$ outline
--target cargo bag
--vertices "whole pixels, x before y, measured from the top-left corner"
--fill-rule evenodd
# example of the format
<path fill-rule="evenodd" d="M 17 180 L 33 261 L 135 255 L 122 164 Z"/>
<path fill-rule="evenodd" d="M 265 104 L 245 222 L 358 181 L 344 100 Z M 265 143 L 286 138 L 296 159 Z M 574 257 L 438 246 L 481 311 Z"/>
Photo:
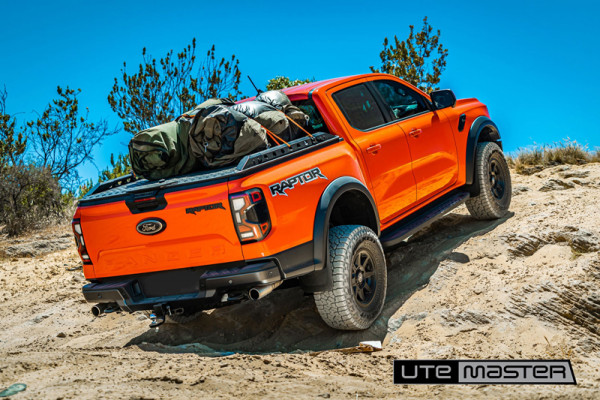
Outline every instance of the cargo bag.
<path fill-rule="evenodd" d="M 149 180 L 157 180 L 187 173 L 195 169 L 195 159 L 189 156 L 188 145 L 188 138 L 189 124 L 181 122 L 174 121 L 138 132 L 129 143 L 129 152 L 132 168 L 135 173 Z"/>
<path fill-rule="evenodd" d="M 309 117 L 297 107 L 293 105 L 285 93 L 278 90 L 273 90 L 261 93 L 256 97 L 255 101 L 270 105 L 271 106 L 284 114 L 283 116 L 289 121 L 286 129 L 276 132 L 272 128 L 271 130 L 286 141 L 290 141 L 305 135 L 308 132 L 304 129 L 308 126 Z M 259 121 L 264 126 L 270 129 L 268 126 Z M 273 119 L 271 115 L 269 119 Z"/>
<path fill-rule="evenodd" d="M 255 101 L 246 101 L 229 107 L 233 110 L 243 114 L 248 117 L 253 119 L 262 113 L 269 111 L 276 111 L 277 109 L 269 104 L 262 102 L 254 100 Z"/>
<path fill-rule="evenodd" d="M 280 136 L 289 128 L 289 124 L 288 120 L 282 112 L 278 111 L 267 111 L 263 112 L 254 118 L 254 120 L 264 127 L 268 129 L 273 133 Z"/>
<path fill-rule="evenodd" d="M 255 100 L 261 102 L 268 104 L 279 110 L 283 110 L 284 107 L 292 104 L 288 97 L 282 91 L 276 90 L 270 90 L 272 91 L 263 92 L 258 95 Z"/>
<path fill-rule="evenodd" d="M 283 132 L 280 136 L 284 139 L 288 141 L 293 140 L 306 135 L 310 135 L 306 129 L 308 126 L 309 116 L 303 112 L 300 108 L 290 104 L 283 107 L 282 111 L 285 115 L 289 122 L 289 128 L 287 132 Z"/>
<path fill-rule="evenodd" d="M 265 130 L 257 123 L 233 108 L 220 104 L 216 104 L 203 109 L 194 116 L 189 136 L 189 146 L 191 154 L 203 166 L 209 168 L 221 166 L 234 163 L 249 153 L 265 148 L 267 143 Z"/>
<path fill-rule="evenodd" d="M 267 135 L 265 129 L 257 122 L 251 119 L 247 119 L 242 126 L 240 130 L 239 135 L 233 146 L 233 152 L 230 154 L 220 155 L 203 165 L 210 167 L 219 167 L 237 163 L 246 155 L 263 149 L 267 147 Z"/>

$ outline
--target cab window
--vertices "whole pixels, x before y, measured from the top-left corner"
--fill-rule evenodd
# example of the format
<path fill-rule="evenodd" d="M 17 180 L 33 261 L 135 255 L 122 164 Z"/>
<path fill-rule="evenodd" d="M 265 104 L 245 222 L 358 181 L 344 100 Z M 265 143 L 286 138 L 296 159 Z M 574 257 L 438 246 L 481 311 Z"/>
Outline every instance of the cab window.
<path fill-rule="evenodd" d="M 333 99 L 341 110 L 352 127 L 361 130 L 366 130 L 383 124 L 386 122 L 382 113 L 376 101 L 368 89 L 364 84 L 360 84 L 347 88 L 343 89 L 333 94 Z"/>
<path fill-rule="evenodd" d="M 310 117 L 307 129 L 310 133 L 323 132 L 329 132 L 329 131 L 321 115 L 316 106 L 312 100 L 302 100 L 298 101 L 294 101 L 293 104 Z"/>
<path fill-rule="evenodd" d="M 371 82 L 379 92 L 384 100 L 390 108 L 395 119 L 402 119 L 406 118 L 429 111 L 424 98 L 416 92 L 405 86 L 397 82 L 388 80 L 380 80 Z"/>

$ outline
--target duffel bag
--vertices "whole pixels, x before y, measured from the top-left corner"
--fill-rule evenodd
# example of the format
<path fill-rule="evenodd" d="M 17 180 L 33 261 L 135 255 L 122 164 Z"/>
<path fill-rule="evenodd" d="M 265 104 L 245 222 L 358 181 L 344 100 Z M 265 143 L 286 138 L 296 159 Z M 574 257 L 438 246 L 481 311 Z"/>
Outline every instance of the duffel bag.
<path fill-rule="evenodd" d="M 248 101 L 233 105 L 229 108 L 245 115 L 250 118 L 255 118 L 264 112 L 271 111 L 276 111 L 276 108 L 266 103 L 257 101 Z"/>
<path fill-rule="evenodd" d="M 257 101 L 269 104 L 279 110 L 282 110 L 285 106 L 292 105 L 292 104 L 288 97 L 282 91 L 278 90 L 273 90 L 260 93 L 255 99 Z"/>
<path fill-rule="evenodd" d="M 150 180 L 157 180 L 191 172 L 195 166 L 195 160 L 189 156 L 188 147 L 188 138 L 189 124 L 173 121 L 138 132 L 131 140 L 129 144 L 129 153 L 133 171 L 138 175 Z"/>
<path fill-rule="evenodd" d="M 191 154 L 204 166 L 208 168 L 230 164 L 237 161 L 247 154 L 267 146 L 264 129 L 259 129 L 252 123 L 248 124 L 249 119 L 243 114 L 230 107 L 222 105 L 213 105 L 203 110 L 194 117 L 194 121 L 191 128 L 189 137 Z M 255 122 L 258 127 L 261 125 Z"/>
<path fill-rule="evenodd" d="M 251 119 L 247 119 L 242 126 L 238 137 L 234 144 L 233 151 L 231 154 L 221 155 L 214 157 L 212 160 L 205 162 L 204 166 L 212 168 L 224 166 L 238 163 L 245 155 L 262 150 L 267 147 L 267 135 L 265 129 L 257 122 Z"/>

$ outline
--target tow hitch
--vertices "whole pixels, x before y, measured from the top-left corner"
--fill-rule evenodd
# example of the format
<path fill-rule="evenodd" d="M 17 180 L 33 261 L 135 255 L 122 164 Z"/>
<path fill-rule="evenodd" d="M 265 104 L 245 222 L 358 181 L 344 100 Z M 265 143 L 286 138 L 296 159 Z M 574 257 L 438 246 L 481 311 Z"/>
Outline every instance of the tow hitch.
<path fill-rule="evenodd" d="M 166 315 L 178 315 L 184 312 L 184 308 L 179 308 L 172 310 L 170 306 L 160 303 L 162 304 L 157 304 L 153 306 L 153 311 L 150 315 L 151 322 L 149 326 L 151 328 L 157 328 L 165 322 Z"/>
<path fill-rule="evenodd" d="M 150 315 L 151 322 L 149 326 L 151 328 L 156 328 L 163 324 L 165 321 L 165 307 L 170 315 L 170 308 L 167 304 L 166 308 L 163 304 L 158 304 L 153 306 L 153 311 Z"/>

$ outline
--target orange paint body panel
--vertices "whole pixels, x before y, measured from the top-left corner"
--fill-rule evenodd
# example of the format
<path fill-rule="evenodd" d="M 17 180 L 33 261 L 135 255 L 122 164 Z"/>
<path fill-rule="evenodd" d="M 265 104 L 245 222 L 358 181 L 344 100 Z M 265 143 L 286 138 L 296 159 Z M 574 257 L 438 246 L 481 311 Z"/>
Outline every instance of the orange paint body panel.
<path fill-rule="evenodd" d="M 260 258 L 279 253 L 298 245 L 311 241 L 313 237 L 314 218 L 319 200 L 326 187 L 343 172 L 344 176 L 351 176 L 365 182 L 360 169 L 354 160 L 354 152 L 344 141 L 295 159 L 277 168 L 268 169 L 251 175 L 246 178 L 230 182 L 229 187 L 231 194 L 252 188 L 261 188 L 266 195 L 271 217 L 272 229 L 267 239 L 257 242 L 243 245 L 244 259 L 248 260 Z M 286 195 L 270 196 L 268 186 L 315 167 L 319 168 L 324 177 L 308 182 L 286 191 Z"/>
<path fill-rule="evenodd" d="M 241 246 L 233 224 L 228 198 L 227 182 L 215 185 L 165 194 L 168 205 L 163 210 L 138 214 L 132 214 L 124 201 L 79 208 L 87 249 L 93 265 L 93 275 L 86 274 L 87 279 L 113 276 L 137 274 L 163 270 L 224 263 L 243 259 Z M 167 227 L 164 232 L 157 235 L 143 235 L 137 232 L 136 227 L 139 221 L 155 217 L 166 221 Z M 204 210 L 187 214 L 186 209 L 203 205 L 220 203 L 223 207 L 208 211 Z"/>

